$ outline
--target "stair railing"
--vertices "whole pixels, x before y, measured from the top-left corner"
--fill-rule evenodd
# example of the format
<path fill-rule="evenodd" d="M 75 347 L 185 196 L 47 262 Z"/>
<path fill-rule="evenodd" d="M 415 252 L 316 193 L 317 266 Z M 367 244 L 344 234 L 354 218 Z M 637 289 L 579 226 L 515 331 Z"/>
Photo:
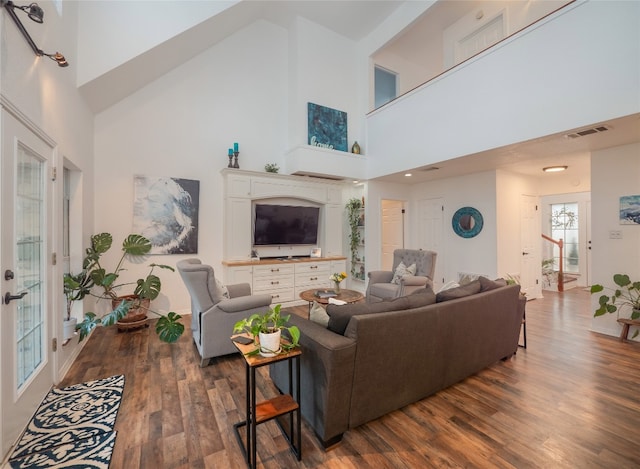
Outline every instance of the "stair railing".
<path fill-rule="evenodd" d="M 542 233 L 542 238 L 552 243 L 557 245 L 559 248 L 559 263 L 558 278 L 557 283 L 559 293 L 564 291 L 563 270 L 563 240 L 561 239 L 556 240 Z"/>

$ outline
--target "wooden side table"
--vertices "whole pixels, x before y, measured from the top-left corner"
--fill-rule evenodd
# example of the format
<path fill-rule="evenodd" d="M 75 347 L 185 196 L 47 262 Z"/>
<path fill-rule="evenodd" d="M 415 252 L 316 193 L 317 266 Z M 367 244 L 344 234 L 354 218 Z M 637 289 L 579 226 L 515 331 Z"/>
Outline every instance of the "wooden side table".
<path fill-rule="evenodd" d="M 275 419 L 289 445 L 300 462 L 302 454 L 301 433 L 300 394 L 300 359 L 301 351 L 299 347 L 287 352 L 279 354 L 273 357 L 264 357 L 258 354 L 249 356 L 245 354 L 255 349 L 254 343 L 246 345 L 233 341 L 235 346 L 243 356 L 245 362 L 246 380 L 246 420 L 234 424 L 235 433 L 249 468 L 256 468 L 257 463 L 256 432 L 257 425 Z M 288 364 L 289 380 L 288 394 L 283 394 L 259 403 L 256 400 L 256 368 L 286 360 Z M 277 417 L 283 416 L 288 414 L 288 432 Z M 246 426 L 246 445 L 243 441 L 240 429 Z M 295 364 L 295 395 L 294 390 L 293 368 Z M 250 337 L 245 334 L 231 336 L 231 340 L 239 336 Z"/>

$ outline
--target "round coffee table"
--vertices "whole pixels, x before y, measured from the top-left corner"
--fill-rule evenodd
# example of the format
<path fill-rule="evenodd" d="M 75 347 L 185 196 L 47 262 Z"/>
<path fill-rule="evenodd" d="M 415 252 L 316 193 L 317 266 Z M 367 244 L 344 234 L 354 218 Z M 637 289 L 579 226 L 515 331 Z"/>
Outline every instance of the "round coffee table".
<path fill-rule="evenodd" d="M 309 311 L 314 301 L 324 305 L 329 304 L 329 297 L 323 297 L 317 296 L 317 292 L 332 291 L 329 289 L 315 289 L 302 291 L 299 296 L 303 300 L 309 302 Z M 364 295 L 358 291 L 341 288 L 339 293 L 331 297 L 335 299 L 343 301 L 347 303 L 354 303 L 364 299 Z"/>

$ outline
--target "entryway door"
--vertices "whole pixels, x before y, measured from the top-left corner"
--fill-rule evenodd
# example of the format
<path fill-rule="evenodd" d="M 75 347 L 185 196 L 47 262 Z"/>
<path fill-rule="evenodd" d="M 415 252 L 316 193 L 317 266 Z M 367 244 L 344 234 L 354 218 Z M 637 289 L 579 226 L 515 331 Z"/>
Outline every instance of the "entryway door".
<path fill-rule="evenodd" d="M 521 221 L 520 225 L 521 231 L 521 270 L 520 275 L 521 291 L 526 294 L 529 299 L 542 297 L 541 286 L 539 282 L 540 270 L 541 221 L 538 208 L 539 206 L 539 200 L 537 196 L 521 195 Z"/>
<path fill-rule="evenodd" d="M 382 233 L 381 270 L 391 271 L 393 263 L 393 250 L 404 248 L 404 202 L 397 200 L 381 200 L 382 224 Z"/>
<path fill-rule="evenodd" d="M 51 170 L 54 152 L 52 146 L 29 129 L 4 108 L 2 114 L 0 185 L 1 211 L 0 274 L 2 278 L 2 303 L 0 317 L 2 324 L 0 331 L 1 387 L 0 412 L 2 419 L 0 434 L 0 455 L 5 456 L 53 383 L 53 359 L 51 349 L 53 323 L 51 282 L 52 196 Z"/>

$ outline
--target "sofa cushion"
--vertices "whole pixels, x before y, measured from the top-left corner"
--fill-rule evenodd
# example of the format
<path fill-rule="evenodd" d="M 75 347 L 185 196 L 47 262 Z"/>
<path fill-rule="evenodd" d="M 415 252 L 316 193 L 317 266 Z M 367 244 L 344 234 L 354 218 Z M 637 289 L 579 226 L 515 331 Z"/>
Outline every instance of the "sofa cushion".
<path fill-rule="evenodd" d="M 399 284 L 402 277 L 406 275 L 415 275 L 417 267 L 415 263 L 407 267 L 403 262 L 399 262 L 401 263 L 396 267 L 391 283 Z"/>
<path fill-rule="evenodd" d="M 411 309 L 420 307 L 425 306 L 436 303 L 436 295 L 430 286 L 418 289 L 406 297 L 409 305 L 408 307 Z"/>
<path fill-rule="evenodd" d="M 409 309 L 409 302 L 408 297 L 402 297 L 391 300 L 386 300 L 381 302 L 371 303 L 355 303 L 344 305 L 335 305 L 329 304 L 325 310 L 329 316 L 328 329 L 338 334 L 343 335 L 352 316 L 357 315 L 363 315 L 391 311 L 396 311 L 404 309 Z"/>
<path fill-rule="evenodd" d="M 436 295 L 436 301 L 439 302 L 447 301 L 464 297 L 479 293 L 481 290 L 481 285 L 479 280 L 475 280 L 462 286 L 441 291 Z"/>
<path fill-rule="evenodd" d="M 491 280 L 485 277 L 481 276 L 477 279 L 480 281 L 481 288 L 481 292 L 487 291 L 502 287 L 507 285 L 506 280 L 502 279 Z"/>
<path fill-rule="evenodd" d="M 329 318 L 328 314 L 326 312 L 325 308 L 316 301 L 314 301 L 310 309 L 310 314 L 309 319 L 314 322 L 326 327 L 328 326 Z"/>

